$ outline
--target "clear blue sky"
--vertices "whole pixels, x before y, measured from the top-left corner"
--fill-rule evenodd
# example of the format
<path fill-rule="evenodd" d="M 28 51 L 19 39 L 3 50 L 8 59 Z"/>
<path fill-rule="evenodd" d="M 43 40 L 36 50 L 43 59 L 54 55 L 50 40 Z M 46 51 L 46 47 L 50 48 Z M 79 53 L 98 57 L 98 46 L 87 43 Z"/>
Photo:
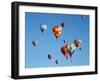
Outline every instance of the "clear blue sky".
<path fill-rule="evenodd" d="M 25 42 L 25 67 L 27 68 L 44 67 L 54 67 L 71 66 L 77 66 L 88 65 L 89 63 L 89 18 L 88 14 L 84 19 L 82 19 L 82 15 L 61 14 L 54 14 L 42 13 L 38 13 L 26 12 L 25 15 L 25 34 L 26 32 L 25 39 L 26 39 Z M 75 51 L 75 52 L 72 58 L 72 62 L 71 63 L 69 58 L 68 61 L 63 55 L 60 50 L 62 46 L 66 45 L 67 43 L 71 43 L 78 38 L 82 40 L 82 44 L 81 46 L 82 50 L 80 51 L 79 49 Z M 59 25 L 63 22 L 65 23 L 65 27 L 63 29 L 62 34 L 57 41 L 52 32 L 52 27 L 53 29 L 54 25 Z M 40 30 L 40 24 L 46 24 L 48 26 L 46 31 L 43 34 Z M 38 40 L 39 43 L 34 47 L 32 44 L 33 39 L 34 40 Z M 52 59 L 50 61 L 47 57 L 48 54 L 50 54 L 52 55 Z M 56 64 L 55 62 L 56 58 L 59 62 L 59 64 Z M 67 42 L 65 45 L 63 41 L 63 40 L 67 40 Z"/>

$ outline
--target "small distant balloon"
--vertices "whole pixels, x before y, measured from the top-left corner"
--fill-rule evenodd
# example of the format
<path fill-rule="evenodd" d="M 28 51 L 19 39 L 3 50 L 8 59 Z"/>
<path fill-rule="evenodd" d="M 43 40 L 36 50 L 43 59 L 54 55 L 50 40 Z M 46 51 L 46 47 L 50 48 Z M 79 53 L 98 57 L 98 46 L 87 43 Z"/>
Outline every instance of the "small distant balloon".
<path fill-rule="evenodd" d="M 65 25 L 64 23 L 61 23 L 61 24 L 62 29 Z"/>
<path fill-rule="evenodd" d="M 61 48 L 61 53 L 66 57 L 68 57 L 68 48 L 67 50 L 65 46 L 64 46 L 62 47 Z"/>
<path fill-rule="evenodd" d="M 35 47 L 38 43 L 38 40 L 33 40 L 32 43 Z"/>
<path fill-rule="evenodd" d="M 83 14 L 82 19 L 85 19 L 85 16 Z"/>
<path fill-rule="evenodd" d="M 47 29 L 47 25 L 45 24 L 41 24 L 40 27 L 40 29 L 42 33 Z"/>
<path fill-rule="evenodd" d="M 82 48 L 78 48 L 81 50 L 82 50 Z"/>
<path fill-rule="evenodd" d="M 49 53 L 48 55 L 48 59 L 51 60 L 52 58 L 52 57 Z"/>
<path fill-rule="evenodd" d="M 79 39 L 77 39 L 77 42 L 81 44 L 83 42 Z"/>
<path fill-rule="evenodd" d="M 80 48 L 80 50 L 82 49 L 80 47 L 82 42 L 80 39 L 76 39 L 75 41 L 74 39 L 74 43 L 77 48 Z"/>
<path fill-rule="evenodd" d="M 67 44 L 66 47 L 70 56 L 71 55 L 73 54 L 75 49 L 75 46 L 72 42 L 71 44 Z"/>
<path fill-rule="evenodd" d="M 62 41 L 65 43 L 68 41 L 64 40 Z"/>
<path fill-rule="evenodd" d="M 57 59 L 55 62 L 57 65 L 59 63 Z"/>

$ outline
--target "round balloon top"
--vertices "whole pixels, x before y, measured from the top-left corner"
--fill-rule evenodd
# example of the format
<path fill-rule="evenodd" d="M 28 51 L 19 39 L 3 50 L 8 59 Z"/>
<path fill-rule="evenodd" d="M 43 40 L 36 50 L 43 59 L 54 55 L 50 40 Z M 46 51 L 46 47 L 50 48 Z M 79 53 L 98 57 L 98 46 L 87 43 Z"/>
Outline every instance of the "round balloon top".
<path fill-rule="evenodd" d="M 41 24 L 40 27 L 41 32 L 43 32 L 47 29 L 47 25 L 45 24 Z"/>
<path fill-rule="evenodd" d="M 79 39 L 77 39 L 77 42 L 81 44 L 83 42 Z"/>
<path fill-rule="evenodd" d="M 53 33 L 56 38 L 60 38 L 59 37 L 62 33 L 62 28 L 57 25 L 55 25 L 52 30 Z"/>
<path fill-rule="evenodd" d="M 73 52 L 75 50 L 75 46 L 72 42 L 72 44 L 68 44 L 65 46 L 69 53 Z"/>
<path fill-rule="evenodd" d="M 62 28 L 66 25 L 62 22 L 61 25 Z"/>
<path fill-rule="evenodd" d="M 75 40 L 74 39 L 74 43 L 81 44 L 83 42 L 79 39 Z"/>
<path fill-rule="evenodd" d="M 58 60 L 55 60 L 55 63 L 58 64 L 59 64 Z"/>
<path fill-rule="evenodd" d="M 52 57 L 49 53 L 48 55 L 48 59 L 51 60 Z"/>
<path fill-rule="evenodd" d="M 77 48 L 80 48 L 82 41 L 79 39 L 75 40 L 74 39 L 74 43 Z"/>

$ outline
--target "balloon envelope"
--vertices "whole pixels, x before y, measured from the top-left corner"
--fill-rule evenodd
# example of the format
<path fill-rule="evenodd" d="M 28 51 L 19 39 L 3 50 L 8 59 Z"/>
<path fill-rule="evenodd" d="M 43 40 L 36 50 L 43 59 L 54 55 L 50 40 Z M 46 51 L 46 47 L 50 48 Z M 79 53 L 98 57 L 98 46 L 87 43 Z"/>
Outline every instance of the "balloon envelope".
<path fill-rule="evenodd" d="M 59 63 L 57 59 L 55 62 L 57 65 Z"/>
<path fill-rule="evenodd" d="M 77 42 L 81 44 L 83 42 L 79 39 L 77 39 Z"/>
<path fill-rule="evenodd" d="M 68 56 L 68 49 L 67 51 L 66 47 L 63 46 L 61 49 L 61 51 L 64 56 Z"/>
<path fill-rule="evenodd" d="M 32 43 L 35 47 L 38 43 L 38 40 L 33 40 Z"/>
<path fill-rule="evenodd" d="M 43 32 L 47 29 L 47 25 L 43 24 L 41 24 L 40 27 L 41 32 Z"/>
<path fill-rule="evenodd" d="M 85 19 L 85 16 L 82 16 L 82 19 Z"/>
<path fill-rule="evenodd" d="M 72 53 L 73 54 L 75 50 L 75 45 L 73 44 L 71 44 L 71 48 L 70 53 Z"/>
<path fill-rule="evenodd" d="M 66 43 L 66 40 L 63 40 L 64 43 Z"/>
<path fill-rule="evenodd" d="M 72 47 L 71 48 L 71 44 L 68 44 L 65 46 L 68 51 L 70 51 Z"/>
<path fill-rule="evenodd" d="M 52 57 L 49 53 L 48 55 L 48 59 L 51 60 Z"/>
<path fill-rule="evenodd" d="M 69 55 L 71 52 L 72 54 L 75 49 L 75 45 L 73 44 L 68 44 L 65 46 L 68 51 Z"/>
<path fill-rule="evenodd" d="M 56 38 L 58 38 L 62 33 L 62 28 L 57 25 L 55 25 L 52 30 L 53 33 Z"/>
<path fill-rule="evenodd" d="M 80 48 L 80 46 L 82 42 L 80 39 L 76 39 L 78 40 L 74 40 L 74 43 L 77 48 Z"/>
<path fill-rule="evenodd" d="M 62 29 L 65 25 L 64 23 L 61 23 L 61 24 Z"/>

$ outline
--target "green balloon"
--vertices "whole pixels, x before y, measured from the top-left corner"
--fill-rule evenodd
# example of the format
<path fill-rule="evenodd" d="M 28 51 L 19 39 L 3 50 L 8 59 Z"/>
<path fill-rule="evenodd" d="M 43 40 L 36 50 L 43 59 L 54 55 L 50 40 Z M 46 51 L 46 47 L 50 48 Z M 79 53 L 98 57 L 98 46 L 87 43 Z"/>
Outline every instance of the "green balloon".
<path fill-rule="evenodd" d="M 71 49 L 71 45 L 69 44 L 67 44 L 67 48 L 69 52 Z"/>

